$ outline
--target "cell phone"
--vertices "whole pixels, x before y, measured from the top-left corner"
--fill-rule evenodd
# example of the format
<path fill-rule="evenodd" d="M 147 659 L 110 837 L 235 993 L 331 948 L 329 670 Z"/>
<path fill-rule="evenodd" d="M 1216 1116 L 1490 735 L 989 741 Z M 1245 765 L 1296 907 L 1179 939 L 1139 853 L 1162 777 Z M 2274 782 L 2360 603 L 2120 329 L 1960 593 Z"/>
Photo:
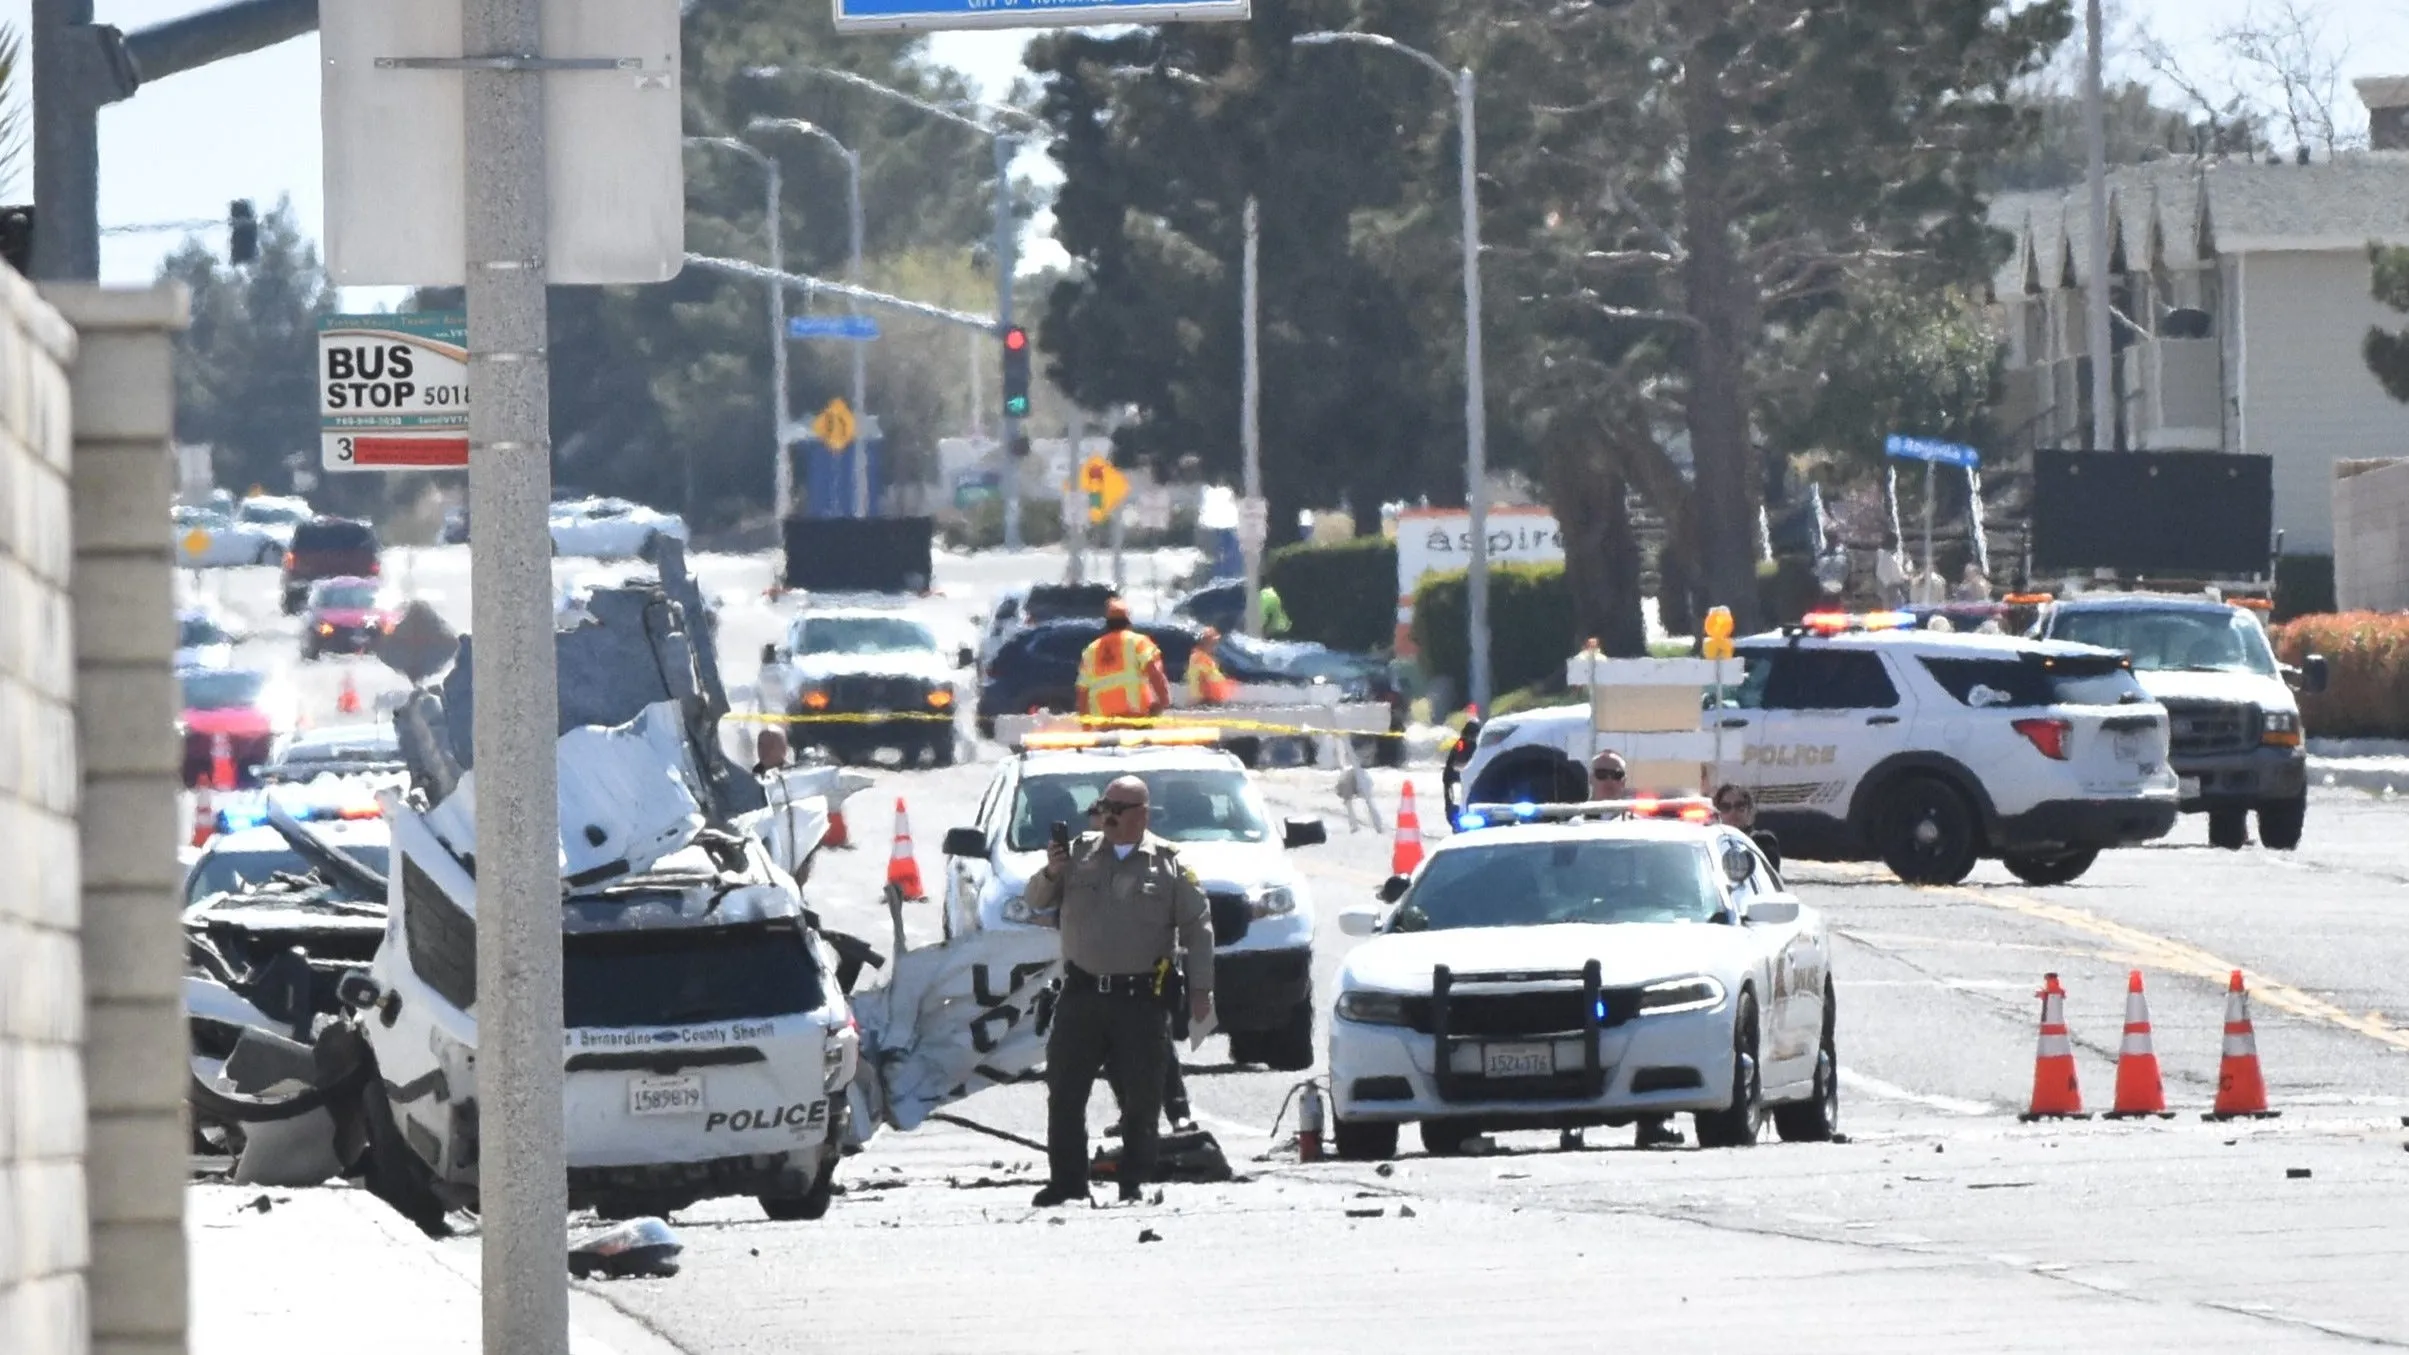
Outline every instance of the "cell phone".
<path fill-rule="evenodd" d="M 1064 821 L 1055 821 L 1051 824 L 1049 840 L 1051 845 L 1068 848 L 1072 840 L 1069 825 Z"/>

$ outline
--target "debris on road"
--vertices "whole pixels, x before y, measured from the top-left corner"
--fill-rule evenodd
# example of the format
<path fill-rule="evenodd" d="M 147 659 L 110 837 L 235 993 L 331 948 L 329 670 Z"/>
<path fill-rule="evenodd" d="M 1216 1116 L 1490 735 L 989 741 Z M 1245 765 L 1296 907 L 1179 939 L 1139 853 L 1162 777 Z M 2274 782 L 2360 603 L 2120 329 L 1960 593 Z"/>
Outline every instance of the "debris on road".
<path fill-rule="evenodd" d="M 1158 1233 L 1151 1229 L 1142 1229 L 1137 1240 L 1141 1244 L 1158 1242 L 1162 1240 Z"/>
<path fill-rule="evenodd" d="M 2293 1180 L 2311 1179 L 2312 1175 L 2312 1169 L 2303 1167 L 2296 1167 L 2286 1169 L 2286 1178 Z"/>
<path fill-rule="evenodd" d="M 1370 1208 L 1350 1208 L 1345 1211 L 1347 1217 L 1353 1219 L 1366 1219 L 1383 1217 L 1386 1210 L 1380 1206 Z"/>
<path fill-rule="evenodd" d="M 573 1278 L 663 1278 L 678 1275 L 683 1243 L 661 1218 L 649 1217 L 624 1221 L 571 1242 L 566 1265 Z"/>

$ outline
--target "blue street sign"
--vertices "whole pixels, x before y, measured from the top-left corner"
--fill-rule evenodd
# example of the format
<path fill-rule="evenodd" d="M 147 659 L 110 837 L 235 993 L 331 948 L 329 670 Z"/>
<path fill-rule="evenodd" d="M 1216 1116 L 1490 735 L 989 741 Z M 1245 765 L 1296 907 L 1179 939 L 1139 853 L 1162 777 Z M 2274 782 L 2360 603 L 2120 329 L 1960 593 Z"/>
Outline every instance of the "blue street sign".
<path fill-rule="evenodd" d="M 793 340 L 830 339 L 853 341 L 870 341 L 880 338 L 880 330 L 875 320 L 869 316 L 849 315 L 807 315 L 788 317 L 788 337 Z"/>
<path fill-rule="evenodd" d="M 1249 16 L 1250 0 L 836 0 L 835 26 L 841 32 L 1017 27 L 1068 27 L 1218 20 L 1245 21 Z"/>
<path fill-rule="evenodd" d="M 1922 461 L 1972 469 L 1979 468 L 1980 458 L 1976 449 L 1963 445 L 1902 435 L 1893 435 L 1887 439 L 1886 449 L 1889 458 Z"/>

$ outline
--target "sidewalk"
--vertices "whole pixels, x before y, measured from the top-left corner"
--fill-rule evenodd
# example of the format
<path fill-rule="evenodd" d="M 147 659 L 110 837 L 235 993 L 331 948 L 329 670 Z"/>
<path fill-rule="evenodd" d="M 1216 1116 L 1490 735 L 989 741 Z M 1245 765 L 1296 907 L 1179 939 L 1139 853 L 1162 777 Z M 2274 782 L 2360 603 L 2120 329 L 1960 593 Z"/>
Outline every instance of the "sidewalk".
<path fill-rule="evenodd" d="M 191 1355 L 256 1355 L 260 1351 L 370 1350 L 398 1355 L 480 1355 L 479 1251 L 473 1241 L 434 1243 L 365 1191 L 341 1187 L 277 1190 L 196 1183 L 188 1189 L 186 1230 L 190 1249 Z M 593 1296 L 572 1289 L 570 1304 L 573 1355 L 678 1355 L 676 1348 Z"/>

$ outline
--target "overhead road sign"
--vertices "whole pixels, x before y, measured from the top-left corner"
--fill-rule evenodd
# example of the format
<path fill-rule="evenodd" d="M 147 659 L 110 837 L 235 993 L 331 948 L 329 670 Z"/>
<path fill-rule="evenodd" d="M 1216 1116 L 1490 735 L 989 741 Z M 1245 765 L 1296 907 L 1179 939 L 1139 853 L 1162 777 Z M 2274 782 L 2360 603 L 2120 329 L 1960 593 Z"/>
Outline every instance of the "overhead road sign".
<path fill-rule="evenodd" d="M 1058 27 L 1209 21 L 1246 21 L 1250 16 L 1250 0 L 1035 0 L 834 0 L 836 28 L 841 32 L 906 31 L 983 28 Z"/>
<path fill-rule="evenodd" d="M 874 317 L 853 315 L 807 316 L 788 317 L 788 337 L 794 340 L 829 339 L 852 341 L 872 341 L 881 337 L 880 329 Z"/>
<path fill-rule="evenodd" d="M 468 461 L 468 384 L 466 315 L 460 311 L 328 316 L 320 321 L 317 381 L 320 393 L 323 467 L 331 471 L 357 471 L 466 468 Z"/>
<path fill-rule="evenodd" d="M 1892 459 L 1920 461 L 1969 469 L 1979 468 L 1980 453 L 1972 447 L 1930 439 L 1893 434 L 1886 442 L 1887 455 Z"/>

